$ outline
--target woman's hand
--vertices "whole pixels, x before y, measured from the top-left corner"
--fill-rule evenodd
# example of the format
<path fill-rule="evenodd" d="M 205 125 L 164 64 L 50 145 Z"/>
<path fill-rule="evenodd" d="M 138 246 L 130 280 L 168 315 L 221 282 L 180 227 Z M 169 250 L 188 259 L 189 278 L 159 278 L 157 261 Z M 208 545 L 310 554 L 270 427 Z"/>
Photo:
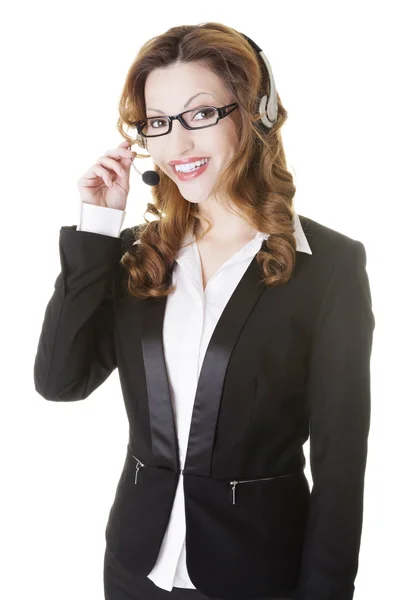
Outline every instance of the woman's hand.
<path fill-rule="evenodd" d="M 129 180 L 130 168 L 137 153 L 130 150 L 130 145 L 128 141 L 124 140 L 121 144 L 114 149 L 108 151 L 95 162 L 79 179 L 77 184 L 82 202 L 99 206 L 118 209 L 125 210 L 129 191 Z"/>

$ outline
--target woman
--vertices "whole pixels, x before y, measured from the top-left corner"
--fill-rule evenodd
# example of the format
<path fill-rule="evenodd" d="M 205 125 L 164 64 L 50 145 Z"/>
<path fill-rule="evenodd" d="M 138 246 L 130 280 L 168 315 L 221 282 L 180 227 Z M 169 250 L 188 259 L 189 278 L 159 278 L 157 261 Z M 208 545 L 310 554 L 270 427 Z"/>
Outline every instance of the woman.
<path fill-rule="evenodd" d="M 45 318 L 35 363 L 35 388 L 44 397 L 58 402 L 85 399 L 118 367 L 130 429 L 126 457 L 107 524 L 104 582 L 106 600 L 181 598 L 339 600 L 352 599 L 361 537 L 363 492 L 370 413 L 369 365 L 374 325 L 364 244 L 294 212 L 295 186 L 286 165 L 280 130 L 288 115 L 275 92 L 272 73 L 258 46 L 243 34 L 218 23 L 175 27 L 145 43 L 129 70 L 121 98 L 118 128 L 126 141 L 97 160 L 79 179 L 82 208 L 80 225 L 60 228 L 61 270 Z M 156 165 L 152 203 L 147 209 L 156 219 L 120 231 L 126 209 L 133 141 L 146 148 Z M 303 446 L 310 434 L 312 493 L 305 476 Z"/>

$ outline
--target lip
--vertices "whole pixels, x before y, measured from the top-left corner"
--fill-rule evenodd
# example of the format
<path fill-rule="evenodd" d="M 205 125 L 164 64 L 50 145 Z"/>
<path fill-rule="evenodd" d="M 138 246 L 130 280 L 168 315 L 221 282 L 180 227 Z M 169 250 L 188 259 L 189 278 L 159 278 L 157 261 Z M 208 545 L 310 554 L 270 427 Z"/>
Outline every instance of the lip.
<path fill-rule="evenodd" d="M 194 170 L 187 173 L 177 172 L 172 165 L 171 167 L 176 177 L 181 181 L 190 181 L 197 178 L 197 177 L 201 176 L 202 173 L 204 173 L 208 166 L 210 162 L 209 160 L 207 163 L 200 167 Z"/>
<path fill-rule="evenodd" d="M 179 160 L 173 160 L 169 161 L 169 164 L 172 165 L 185 164 L 197 161 L 197 160 L 201 160 L 209 157 L 204 156 L 202 157 L 189 157 Z"/>

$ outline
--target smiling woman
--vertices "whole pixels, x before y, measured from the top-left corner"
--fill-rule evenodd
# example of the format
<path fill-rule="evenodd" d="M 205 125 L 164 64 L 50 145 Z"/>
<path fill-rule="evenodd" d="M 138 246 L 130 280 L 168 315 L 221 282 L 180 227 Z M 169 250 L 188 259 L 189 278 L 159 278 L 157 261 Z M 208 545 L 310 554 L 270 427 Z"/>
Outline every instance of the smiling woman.
<path fill-rule="evenodd" d="M 80 226 L 63 226 L 60 232 L 61 271 L 45 314 L 34 369 L 36 390 L 47 400 L 71 402 L 89 397 L 117 367 L 129 424 L 126 455 L 106 525 L 105 590 L 106 600 L 206 600 L 284 600 L 352 600 L 357 572 L 363 513 L 363 490 L 370 417 L 370 358 L 374 320 L 364 244 L 293 211 L 294 186 L 287 168 L 280 130 L 287 115 L 274 89 L 272 71 L 262 50 L 244 34 L 214 22 L 173 28 L 144 44 L 129 71 L 121 97 L 119 127 L 136 126 L 137 136 L 106 156 L 103 163 L 120 171 L 119 190 L 107 205 L 84 202 L 93 199 L 91 185 L 109 172 L 89 169 Z M 131 140 L 147 147 L 161 181 L 151 189 L 155 201 L 147 206 L 155 219 L 120 231 L 125 211 L 132 154 L 126 147 Z M 312 491 L 305 475 L 303 446 L 309 436 Z"/>

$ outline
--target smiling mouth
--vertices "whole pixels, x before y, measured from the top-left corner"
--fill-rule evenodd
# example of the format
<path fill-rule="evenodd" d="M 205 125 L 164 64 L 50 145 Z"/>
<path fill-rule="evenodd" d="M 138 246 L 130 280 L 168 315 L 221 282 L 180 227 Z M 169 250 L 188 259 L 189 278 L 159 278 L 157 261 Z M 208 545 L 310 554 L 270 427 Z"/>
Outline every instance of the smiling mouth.
<path fill-rule="evenodd" d="M 187 170 L 179 170 L 175 167 L 179 166 L 183 166 L 181 165 L 172 165 L 172 168 L 175 173 L 182 174 L 190 173 L 205 166 L 207 164 L 208 164 L 210 159 L 208 158 L 207 157 L 200 165 L 196 165 L 193 167 Z"/>

